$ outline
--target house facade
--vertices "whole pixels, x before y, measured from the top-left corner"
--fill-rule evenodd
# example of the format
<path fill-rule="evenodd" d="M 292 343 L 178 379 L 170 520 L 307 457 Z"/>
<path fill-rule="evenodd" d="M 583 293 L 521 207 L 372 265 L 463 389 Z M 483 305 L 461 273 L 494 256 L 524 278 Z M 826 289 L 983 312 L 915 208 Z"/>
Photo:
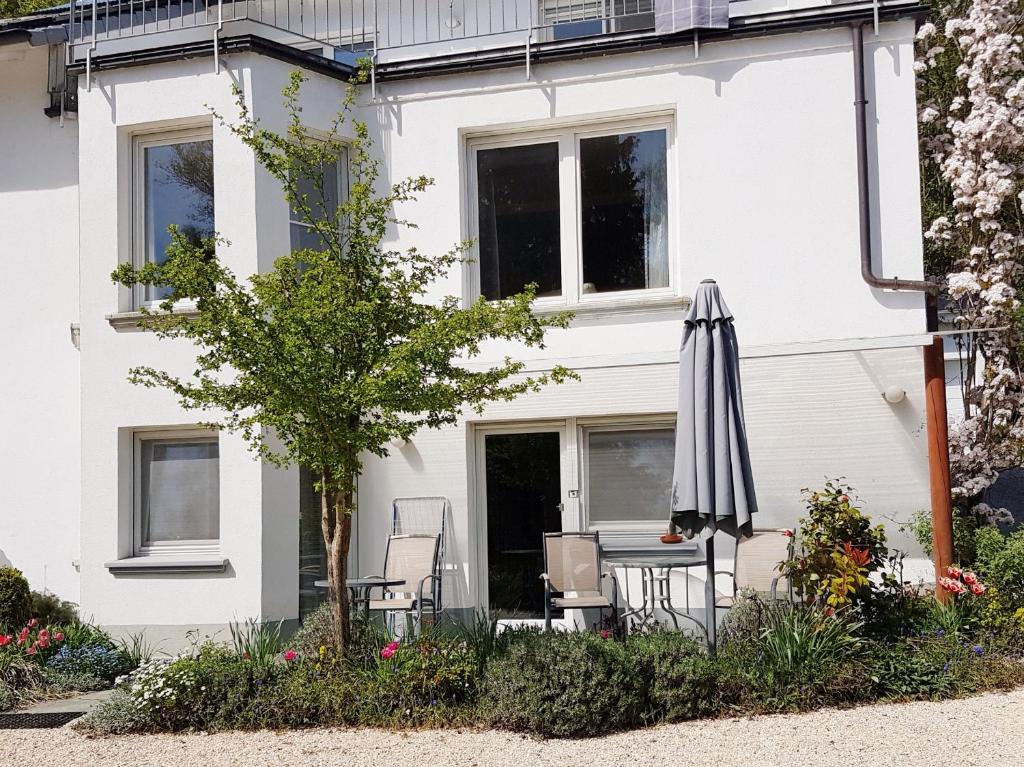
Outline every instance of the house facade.
<path fill-rule="evenodd" d="M 862 279 L 853 27 L 863 27 L 871 265 L 879 277 L 922 278 L 913 40 L 920 7 L 905 0 L 823 3 L 812 0 L 741 0 L 730 4 L 727 29 L 664 31 L 653 2 L 303 3 L 179 3 L 100 3 L 0 23 L 0 137 L 0 247 L 9 265 L 3 295 L 5 457 L 0 549 L 33 583 L 79 603 L 84 614 L 117 632 L 144 630 L 178 640 L 190 629 L 214 635 L 234 619 L 296 620 L 322 598 L 318 508 L 307 472 L 261 465 L 236 434 L 207 432 L 168 392 L 131 385 L 128 368 L 144 364 L 188 375 L 194 350 L 137 329 L 138 309 L 161 296 L 119 288 L 109 278 L 117 263 L 161 258 L 168 223 L 223 236 L 219 256 L 239 276 L 264 270 L 303 238 L 276 183 L 211 111 L 232 118 L 236 88 L 265 127 L 285 127 L 281 90 L 296 67 L 308 73 L 301 100 L 308 127 L 325 130 L 338 109 L 356 57 L 373 57 L 373 82 L 361 87 L 354 113 L 368 125 L 387 182 L 422 173 L 436 183 L 401 215 L 420 227 L 392 234 L 394 247 L 437 252 L 471 239 L 474 259 L 436 286 L 436 295 L 496 299 L 538 282 L 537 311 L 575 311 L 570 328 L 552 331 L 543 351 L 493 343 L 466 364 L 484 366 L 510 355 L 526 361 L 529 372 L 566 364 L 580 377 L 393 446 L 388 459 L 368 459 L 360 483 L 353 573 L 380 572 L 394 498 L 447 497 L 444 603 L 454 613 L 488 609 L 510 617 L 533 615 L 543 531 L 597 529 L 604 535 L 664 531 L 671 477 L 678 348 L 689 296 L 703 278 L 716 278 L 736 317 L 750 446 L 763 529 L 793 527 L 802 511 L 801 489 L 845 476 L 908 559 L 908 578 L 930 567 L 897 525 L 930 504 L 922 349 L 931 343 L 924 294 L 873 288 Z M 345 194 L 345 158 L 338 158 L 337 192 Z"/>

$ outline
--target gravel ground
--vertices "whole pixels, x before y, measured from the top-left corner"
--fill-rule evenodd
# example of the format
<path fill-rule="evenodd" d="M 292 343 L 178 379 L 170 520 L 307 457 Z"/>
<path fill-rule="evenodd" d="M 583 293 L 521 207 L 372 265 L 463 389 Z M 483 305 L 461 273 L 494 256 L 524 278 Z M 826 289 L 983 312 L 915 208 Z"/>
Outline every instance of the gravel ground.
<path fill-rule="evenodd" d="M 590 767 L 618 766 L 629 764 L 715 767 L 776 766 L 953 767 L 1018 767 L 1024 763 L 1024 693 L 1023 689 L 1006 694 L 990 694 L 960 701 L 876 706 L 793 715 L 685 723 L 582 741 L 538 741 L 507 733 L 442 731 L 405 733 L 339 730 L 146 736 L 88 739 L 69 729 L 0 731 L 0 764 L 31 764 L 148 767 L 213 765 L 255 767 L 343 767 L 447 766 L 586 765 Z"/>

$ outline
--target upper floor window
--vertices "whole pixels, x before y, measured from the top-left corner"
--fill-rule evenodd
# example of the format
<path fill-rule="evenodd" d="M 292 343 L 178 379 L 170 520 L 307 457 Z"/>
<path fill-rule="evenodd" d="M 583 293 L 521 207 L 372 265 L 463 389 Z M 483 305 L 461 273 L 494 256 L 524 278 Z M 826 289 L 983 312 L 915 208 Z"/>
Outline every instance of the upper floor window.
<path fill-rule="evenodd" d="M 136 432 L 134 442 L 135 464 L 134 477 L 135 491 L 134 520 L 136 554 L 149 554 L 166 550 L 207 551 L 219 546 L 219 447 L 217 434 L 206 430 L 185 430 L 174 432 Z"/>
<path fill-rule="evenodd" d="M 322 181 L 323 188 L 319 189 L 321 179 L 305 178 L 297 178 L 297 192 L 304 197 L 314 219 L 327 221 L 333 219 L 339 205 L 347 196 L 348 173 L 348 159 L 347 152 L 343 152 L 336 160 L 323 166 Z M 314 250 L 325 250 L 325 244 L 310 222 L 306 220 L 294 201 L 290 206 L 289 221 L 290 246 L 292 251 L 307 249 Z"/>
<path fill-rule="evenodd" d="M 668 176 L 669 126 L 663 121 L 650 121 L 645 124 L 615 126 L 587 131 L 566 131 L 502 140 L 478 140 L 471 143 L 475 232 L 478 251 L 477 268 L 480 294 L 492 301 L 520 292 L 526 284 L 535 283 L 540 301 L 573 304 L 599 298 L 627 298 L 669 293 L 672 285 L 669 251 L 668 206 Z"/>
<path fill-rule="evenodd" d="M 168 227 L 175 224 L 181 233 L 195 243 L 214 235 L 214 185 L 212 132 L 208 129 L 170 131 L 136 136 L 134 140 L 134 259 L 137 266 L 147 263 L 163 263 L 171 240 Z M 137 297 L 137 304 L 151 304 L 164 300 L 171 292 L 166 288 L 145 286 Z"/>

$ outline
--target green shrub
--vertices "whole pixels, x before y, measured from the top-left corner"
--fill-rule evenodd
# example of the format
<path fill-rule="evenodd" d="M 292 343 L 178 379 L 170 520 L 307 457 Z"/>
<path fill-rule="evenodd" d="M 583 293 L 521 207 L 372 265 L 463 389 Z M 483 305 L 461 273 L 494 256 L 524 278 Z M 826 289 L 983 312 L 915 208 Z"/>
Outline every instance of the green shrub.
<path fill-rule="evenodd" d="M 304 618 L 300 627 L 290 641 L 290 646 L 296 650 L 301 656 L 309 658 L 318 658 L 323 647 L 325 651 L 333 649 L 335 643 L 332 626 L 332 607 L 330 602 L 324 602 Z"/>
<path fill-rule="evenodd" d="M 885 531 L 881 525 L 872 526 L 868 517 L 857 507 L 853 489 L 837 480 L 828 480 L 822 490 L 803 490 L 808 515 L 800 520 L 798 539 L 799 550 L 794 549 L 782 569 L 791 582 L 796 593 L 808 603 L 826 604 L 836 609 L 870 600 L 873 588 L 869 576 L 883 570 L 888 556 Z"/>
<path fill-rule="evenodd" d="M 15 707 L 19 703 L 19 698 L 16 692 L 4 682 L 0 682 L 0 712 L 7 711 Z"/>
<path fill-rule="evenodd" d="M 726 662 L 731 660 L 737 669 L 749 677 L 751 702 L 756 709 L 767 711 L 802 710 L 822 705 L 840 705 L 865 699 L 868 695 L 864 685 L 863 640 L 856 635 L 862 625 L 840 613 L 829 615 L 815 608 L 780 603 L 770 605 L 766 613 L 762 632 L 756 641 L 736 642 L 726 645 Z"/>
<path fill-rule="evenodd" d="M 32 591 L 31 596 L 30 616 L 37 618 L 40 624 L 46 626 L 57 626 L 67 627 L 80 623 L 77 607 L 74 603 L 63 600 L 55 594 Z"/>
<path fill-rule="evenodd" d="M 28 583 L 21 571 L 11 567 L 2 567 L 0 571 L 0 631 L 7 633 L 17 632 L 31 617 L 31 597 Z"/>
<path fill-rule="evenodd" d="M 92 711 L 79 719 L 72 725 L 74 729 L 95 735 L 116 735 L 149 730 L 149 720 L 137 701 L 125 689 L 116 689 L 108 699 L 104 701 Z"/>
<path fill-rule="evenodd" d="M 476 697 L 479 667 L 474 650 L 465 642 L 427 635 L 408 645 L 392 642 L 374 651 L 372 661 L 353 668 L 353 685 L 359 696 L 358 717 L 363 724 L 384 725 L 396 724 L 415 725 L 443 723 L 453 718 L 460 718 Z"/>
<path fill-rule="evenodd" d="M 1014 609 L 1024 607 L 1024 530 L 1019 530 L 1005 536 L 994 528 L 981 528 L 976 535 L 977 547 L 976 567 L 979 573 L 986 582 L 996 587 L 1007 603 L 1008 607 Z"/>
<path fill-rule="evenodd" d="M 71 648 L 82 647 L 104 647 L 110 649 L 116 649 L 114 641 L 107 632 L 89 623 L 76 622 L 71 624 L 60 626 L 59 629 L 64 635 L 62 646 Z"/>
<path fill-rule="evenodd" d="M 649 669 L 644 668 L 637 654 L 629 651 L 620 643 L 588 632 L 574 633 L 549 633 L 538 636 L 524 635 L 488 665 L 485 684 L 484 716 L 495 726 L 549 736 L 564 737 L 595 735 L 633 725 L 641 721 L 648 707 L 646 690 L 649 683 Z"/>
<path fill-rule="evenodd" d="M 657 720 L 680 721 L 716 715 L 738 703 L 742 682 L 728 679 L 720 672 L 720 666 L 708 656 L 702 644 L 692 638 L 677 632 L 660 632 L 630 637 L 627 643 L 630 650 L 638 655 L 639 663 L 648 670 L 649 678 L 650 717 Z"/>
<path fill-rule="evenodd" d="M 55 671 L 46 669 L 45 683 L 48 690 L 58 693 L 77 692 L 88 692 L 109 689 L 111 685 L 109 680 L 90 673 L 78 671 L 71 672 Z"/>

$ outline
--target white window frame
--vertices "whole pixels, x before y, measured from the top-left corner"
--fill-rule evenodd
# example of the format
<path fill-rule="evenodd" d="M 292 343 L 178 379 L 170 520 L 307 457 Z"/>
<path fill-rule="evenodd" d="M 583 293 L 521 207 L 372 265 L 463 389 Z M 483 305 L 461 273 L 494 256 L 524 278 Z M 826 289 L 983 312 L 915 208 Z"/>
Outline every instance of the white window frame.
<path fill-rule="evenodd" d="M 337 158 L 338 173 L 336 178 L 337 186 L 336 191 L 339 206 L 345 203 L 350 193 L 350 171 L 349 148 L 346 144 L 341 150 Z M 291 248 L 291 226 L 298 226 L 308 231 L 313 228 L 309 223 L 292 217 L 291 203 L 288 208 L 289 244 Z"/>
<path fill-rule="evenodd" d="M 213 141 L 213 127 L 207 124 L 188 127 L 162 129 L 132 134 L 132 166 L 131 170 L 132 204 L 132 264 L 139 269 L 147 263 L 148 241 L 146 222 L 146 205 L 145 150 L 149 148 L 198 141 Z M 157 307 L 163 300 L 147 300 L 145 285 L 135 285 L 133 289 L 133 307 L 138 308 L 146 307 L 151 309 Z M 214 163 L 216 168 L 216 150 L 214 146 Z"/>
<path fill-rule="evenodd" d="M 590 479 L 589 456 L 590 435 L 594 432 L 608 432 L 641 431 L 655 429 L 676 429 L 676 419 L 674 415 L 665 414 L 627 418 L 581 419 L 577 424 L 580 467 L 579 473 L 581 482 L 582 529 L 589 531 L 641 532 L 664 532 L 669 518 L 669 509 L 665 510 L 664 520 L 617 520 L 593 522 L 590 517 Z"/>
<path fill-rule="evenodd" d="M 132 517 L 132 548 L 134 557 L 158 554 L 199 554 L 220 553 L 220 539 L 188 540 L 147 544 L 142 540 L 142 442 L 149 440 L 191 440 L 200 439 L 216 441 L 220 445 L 219 432 L 210 429 L 198 428 L 184 428 L 180 429 L 161 429 L 139 430 L 133 432 L 133 465 L 132 482 L 133 494 Z M 218 449 L 218 474 L 220 471 L 220 455 Z M 220 499 L 218 499 L 218 515 L 220 510 Z"/>
<path fill-rule="evenodd" d="M 660 113 L 571 124 L 549 129 L 510 131 L 467 137 L 466 222 L 467 239 L 472 241 L 473 258 L 466 271 L 468 284 L 465 293 L 468 303 L 482 296 L 479 245 L 479 216 L 477 166 L 477 153 L 482 150 L 508 148 L 547 143 L 558 143 L 558 155 L 562 296 L 537 298 L 533 306 L 540 311 L 550 311 L 642 305 L 649 302 L 664 306 L 665 300 L 680 296 L 677 259 L 678 216 L 676 210 L 676 191 L 674 114 Z M 666 132 L 666 209 L 668 217 L 668 287 L 583 294 L 582 209 L 582 186 L 579 148 L 582 139 L 661 129 Z"/>

